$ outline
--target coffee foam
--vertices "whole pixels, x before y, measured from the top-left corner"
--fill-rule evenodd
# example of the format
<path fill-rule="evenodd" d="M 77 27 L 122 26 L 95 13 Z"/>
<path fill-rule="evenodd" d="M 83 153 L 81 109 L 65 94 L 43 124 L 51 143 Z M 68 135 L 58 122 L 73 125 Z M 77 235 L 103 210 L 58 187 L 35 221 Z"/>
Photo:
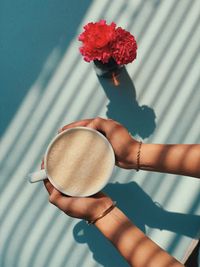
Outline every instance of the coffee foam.
<path fill-rule="evenodd" d="M 50 147 L 46 164 L 48 175 L 56 185 L 69 195 L 76 196 L 81 196 L 90 195 L 97 191 L 100 188 L 105 185 L 105 181 L 112 172 L 113 164 L 113 155 L 106 141 L 95 132 L 84 129 L 79 129 L 67 132 L 59 137 L 51 147 Z"/>

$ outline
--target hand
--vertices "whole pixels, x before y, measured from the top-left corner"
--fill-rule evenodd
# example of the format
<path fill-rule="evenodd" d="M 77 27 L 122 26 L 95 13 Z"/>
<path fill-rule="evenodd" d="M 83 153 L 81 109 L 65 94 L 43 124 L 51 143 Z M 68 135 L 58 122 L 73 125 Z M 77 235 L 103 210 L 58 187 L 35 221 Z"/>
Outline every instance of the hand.
<path fill-rule="evenodd" d="M 139 143 L 139 142 L 132 138 L 126 128 L 117 122 L 110 119 L 104 119 L 97 117 L 99 118 L 92 119 L 88 119 L 75 122 L 72 123 L 63 127 L 60 131 L 61 131 L 74 127 L 82 126 L 89 127 L 95 129 L 104 134 L 111 144 L 114 150 L 116 158 L 116 165 L 123 168 L 128 169 L 137 169 L 137 154 Z"/>
<path fill-rule="evenodd" d="M 76 218 L 84 219 L 90 221 L 94 219 L 104 211 L 112 204 L 112 200 L 107 196 L 104 193 L 100 192 L 92 196 L 88 197 L 72 197 L 64 195 L 53 186 L 47 178 L 45 181 L 44 179 L 44 184 L 49 194 L 49 202 L 56 206 L 65 213 L 69 216 Z M 42 160 L 41 167 L 42 170 L 44 167 L 44 160 Z"/>
<path fill-rule="evenodd" d="M 49 194 L 49 202 L 55 205 L 56 206 L 65 213 L 70 216 L 76 218 L 84 219 L 90 221 L 91 221 L 97 217 L 102 214 L 102 212 L 109 208 L 112 204 L 112 200 L 107 196 L 104 193 L 100 192 L 92 196 L 88 197 L 73 197 L 67 196 L 58 191 L 50 182 L 47 178 L 45 181 L 44 179 L 44 184 Z"/>

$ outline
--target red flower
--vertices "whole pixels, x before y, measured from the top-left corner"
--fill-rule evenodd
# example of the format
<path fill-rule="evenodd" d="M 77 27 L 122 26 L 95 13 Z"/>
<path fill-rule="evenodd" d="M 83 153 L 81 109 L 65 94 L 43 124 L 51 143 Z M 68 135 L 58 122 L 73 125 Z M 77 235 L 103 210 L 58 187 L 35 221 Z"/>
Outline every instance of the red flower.
<path fill-rule="evenodd" d="M 133 35 L 128 32 L 120 27 L 116 28 L 116 24 L 112 22 L 110 25 L 107 25 L 105 20 L 100 20 L 99 22 L 93 23 L 91 22 L 84 26 L 84 32 L 79 35 L 79 41 L 81 41 L 83 45 L 80 47 L 80 51 L 83 56 L 85 61 L 89 62 L 93 60 L 98 60 L 102 62 L 102 63 L 106 63 L 110 60 L 114 59 L 114 60 L 118 65 L 122 65 L 127 64 L 133 61 L 136 57 L 137 48 L 137 44 Z"/>
<path fill-rule="evenodd" d="M 120 27 L 116 29 L 116 38 L 114 43 L 113 44 L 112 49 L 113 51 L 112 56 L 118 65 L 122 65 L 127 64 L 131 62 L 136 58 L 137 52 L 137 44 L 133 35 L 132 35 L 127 31 Z"/>
<path fill-rule="evenodd" d="M 81 54 L 84 56 L 84 60 L 88 62 L 92 60 L 99 60 L 103 62 L 103 63 L 107 63 L 111 57 L 112 56 L 111 43 L 115 38 L 115 29 L 116 25 L 115 23 L 111 23 L 111 25 L 107 25 L 105 20 L 101 20 L 101 21 L 94 23 L 89 23 L 85 26 L 84 27 L 85 31 L 81 34 L 79 36 L 79 41 L 82 41 L 83 45 L 80 49 Z"/>

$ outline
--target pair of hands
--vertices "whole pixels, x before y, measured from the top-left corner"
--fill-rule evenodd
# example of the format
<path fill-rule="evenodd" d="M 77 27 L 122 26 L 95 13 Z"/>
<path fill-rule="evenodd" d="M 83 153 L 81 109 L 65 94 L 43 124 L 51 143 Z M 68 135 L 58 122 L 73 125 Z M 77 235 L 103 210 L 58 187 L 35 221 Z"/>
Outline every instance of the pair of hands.
<path fill-rule="evenodd" d="M 138 146 L 138 141 L 137 141 L 131 137 L 126 128 L 117 122 L 109 119 L 96 118 L 94 119 L 87 119 L 71 123 L 63 127 L 58 131 L 60 132 L 73 127 L 83 126 L 84 127 L 89 127 L 99 131 L 104 134 L 111 144 L 114 150 L 116 159 L 116 165 L 122 168 L 129 169 L 137 169 L 137 160 L 136 158 Z M 112 201 L 110 197 L 101 192 L 89 197 L 70 197 L 63 194 L 53 187 L 53 186 L 48 179 L 43 182 L 49 194 L 49 201 L 60 209 L 68 215 L 72 217 L 84 219 L 90 221 L 94 219 L 104 211 L 111 205 Z"/>

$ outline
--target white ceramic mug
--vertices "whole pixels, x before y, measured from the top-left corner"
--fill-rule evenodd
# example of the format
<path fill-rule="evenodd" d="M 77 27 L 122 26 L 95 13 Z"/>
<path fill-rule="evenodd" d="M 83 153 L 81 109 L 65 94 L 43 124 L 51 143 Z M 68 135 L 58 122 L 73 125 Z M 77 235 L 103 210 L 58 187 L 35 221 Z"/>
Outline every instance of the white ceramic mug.
<path fill-rule="evenodd" d="M 113 149 L 111 145 L 104 135 L 93 129 L 86 127 L 75 127 L 64 131 L 57 135 L 50 143 L 47 148 L 44 158 L 44 169 L 33 173 L 29 174 L 29 181 L 32 183 L 40 181 L 48 178 L 55 188 L 56 188 L 61 192 L 66 195 L 83 197 L 95 194 L 103 188 L 108 182 L 112 174 L 115 163 L 115 157 Z M 61 171 L 61 175 L 57 173 Z"/>

